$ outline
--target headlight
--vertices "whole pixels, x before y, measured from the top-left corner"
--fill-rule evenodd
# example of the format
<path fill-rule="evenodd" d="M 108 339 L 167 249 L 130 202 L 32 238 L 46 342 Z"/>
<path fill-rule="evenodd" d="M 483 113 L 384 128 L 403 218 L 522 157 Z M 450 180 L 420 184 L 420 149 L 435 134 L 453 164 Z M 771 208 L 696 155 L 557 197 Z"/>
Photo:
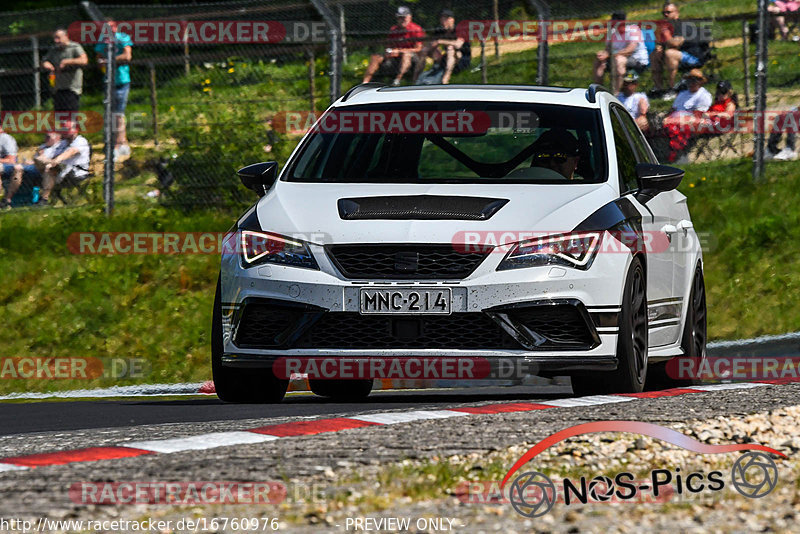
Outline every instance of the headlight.
<path fill-rule="evenodd" d="M 496 270 L 504 270 L 529 267 L 551 265 L 561 265 L 585 270 L 589 268 L 599 248 L 601 233 L 583 233 L 557 236 L 549 236 L 537 238 L 515 244 L 500 264 Z"/>
<path fill-rule="evenodd" d="M 248 230 L 240 230 L 241 240 L 241 250 L 242 266 L 246 268 L 265 263 L 275 263 L 318 270 L 318 266 L 306 243 L 301 241 L 278 235 Z"/>

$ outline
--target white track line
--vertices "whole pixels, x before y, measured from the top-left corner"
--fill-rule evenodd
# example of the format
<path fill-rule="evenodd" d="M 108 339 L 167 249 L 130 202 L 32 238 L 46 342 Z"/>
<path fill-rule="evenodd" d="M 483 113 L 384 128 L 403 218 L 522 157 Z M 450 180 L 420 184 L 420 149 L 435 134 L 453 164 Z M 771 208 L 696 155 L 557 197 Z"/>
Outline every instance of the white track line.
<path fill-rule="evenodd" d="M 687 389 L 699 390 L 700 391 L 719 391 L 726 390 L 745 389 L 769 386 L 773 384 L 766 383 L 736 382 L 738 383 L 715 384 L 692 386 L 688 386 Z"/>
<path fill-rule="evenodd" d="M 7 471 L 15 471 L 28 469 L 28 467 L 26 466 L 20 466 L 11 464 L 1 463 L 0 464 L 0 472 Z"/>
<path fill-rule="evenodd" d="M 205 434 L 183 438 L 134 442 L 119 444 L 121 446 L 146 450 L 161 453 L 172 453 L 193 450 L 200 450 L 234 445 L 260 443 L 277 439 L 276 435 L 272 436 L 243 431 L 231 431 Z"/>
<path fill-rule="evenodd" d="M 354 419 L 367 422 L 382 424 L 391 424 L 433 419 L 441 419 L 469 415 L 468 413 L 448 410 L 413 410 L 405 412 L 387 412 L 361 415 L 357 416 L 348 416 L 349 419 Z"/>
<path fill-rule="evenodd" d="M 185 383 L 181 384 L 158 384 L 146 385 L 114 386 L 106 388 L 85 389 L 49 392 L 35 392 L 13 393 L 0 396 L 0 400 L 37 399 L 58 398 L 95 398 L 118 397 L 162 396 L 183 395 L 199 395 L 199 390 L 203 383 Z"/>
<path fill-rule="evenodd" d="M 583 397 L 563 399 L 548 401 L 536 401 L 536 404 L 539 404 L 558 407 L 571 407 L 590 406 L 607 404 L 633 401 L 635 397 L 629 397 L 606 395 L 595 395 Z"/>

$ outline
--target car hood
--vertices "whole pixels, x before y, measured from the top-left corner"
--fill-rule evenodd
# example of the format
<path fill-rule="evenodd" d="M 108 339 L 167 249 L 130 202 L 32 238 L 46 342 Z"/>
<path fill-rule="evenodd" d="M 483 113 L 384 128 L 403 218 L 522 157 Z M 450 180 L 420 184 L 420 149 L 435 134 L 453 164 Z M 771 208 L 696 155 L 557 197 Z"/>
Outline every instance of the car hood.
<path fill-rule="evenodd" d="M 529 232 L 555 234 L 570 231 L 597 209 L 617 197 L 614 190 L 607 184 L 534 185 L 520 184 L 331 184 L 278 182 L 256 205 L 258 217 L 262 230 L 295 237 L 319 244 L 334 243 L 446 243 L 459 242 L 463 232 L 491 232 L 493 240 L 499 244 L 518 241 L 521 233 Z M 418 195 L 453 197 L 473 197 L 509 200 L 487 220 L 471 220 L 447 219 L 425 220 L 410 218 L 345 220 L 340 215 L 338 200 L 351 198 L 413 196 Z"/>

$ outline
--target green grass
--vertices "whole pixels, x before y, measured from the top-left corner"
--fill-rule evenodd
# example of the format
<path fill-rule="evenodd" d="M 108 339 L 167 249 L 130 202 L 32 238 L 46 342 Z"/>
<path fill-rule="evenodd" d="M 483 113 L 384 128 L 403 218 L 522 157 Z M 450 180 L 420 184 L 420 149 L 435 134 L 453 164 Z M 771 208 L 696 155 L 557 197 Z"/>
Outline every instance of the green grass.
<path fill-rule="evenodd" d="M 72 232 L 112 231 L 226 231 L 234 217 L 216 213 L 197 213 L 178 217 L 165 209 L 139 206 L 119 209 L 111 220 L 95 209 L 55 209 L 44 211 L 15 210 L 0 216 L 0 302 L 6 327 L 0 331 L 2 357 L 27 356 L 58 357 L 141 358 L 150 363 L 150 372 L 140 380 L 95 379 L 91 380 L 0 380 L 0 392 L 81 388 L 115 384 L 197 381 L 209 378 L 208 333 L 213 292 L 219 261 L 216 255 L 74 255 L 67 250 L 67 239 Z"/>

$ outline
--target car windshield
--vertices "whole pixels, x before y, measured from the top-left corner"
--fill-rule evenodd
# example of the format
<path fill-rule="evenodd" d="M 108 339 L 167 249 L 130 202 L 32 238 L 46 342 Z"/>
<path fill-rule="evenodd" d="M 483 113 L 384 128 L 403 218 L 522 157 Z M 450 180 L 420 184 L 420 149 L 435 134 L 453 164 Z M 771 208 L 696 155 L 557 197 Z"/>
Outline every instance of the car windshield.
<path fill-rule="evenodd" d="M 536 104 L 428 102 L 344 107 L 327 112 L 305 138 L 284 179 L 293 182 L 358 183 L 550 183 L 568 184 L 597 183 L 607 180 L 606 161 L 599 110 L 569 106 Z"/>

